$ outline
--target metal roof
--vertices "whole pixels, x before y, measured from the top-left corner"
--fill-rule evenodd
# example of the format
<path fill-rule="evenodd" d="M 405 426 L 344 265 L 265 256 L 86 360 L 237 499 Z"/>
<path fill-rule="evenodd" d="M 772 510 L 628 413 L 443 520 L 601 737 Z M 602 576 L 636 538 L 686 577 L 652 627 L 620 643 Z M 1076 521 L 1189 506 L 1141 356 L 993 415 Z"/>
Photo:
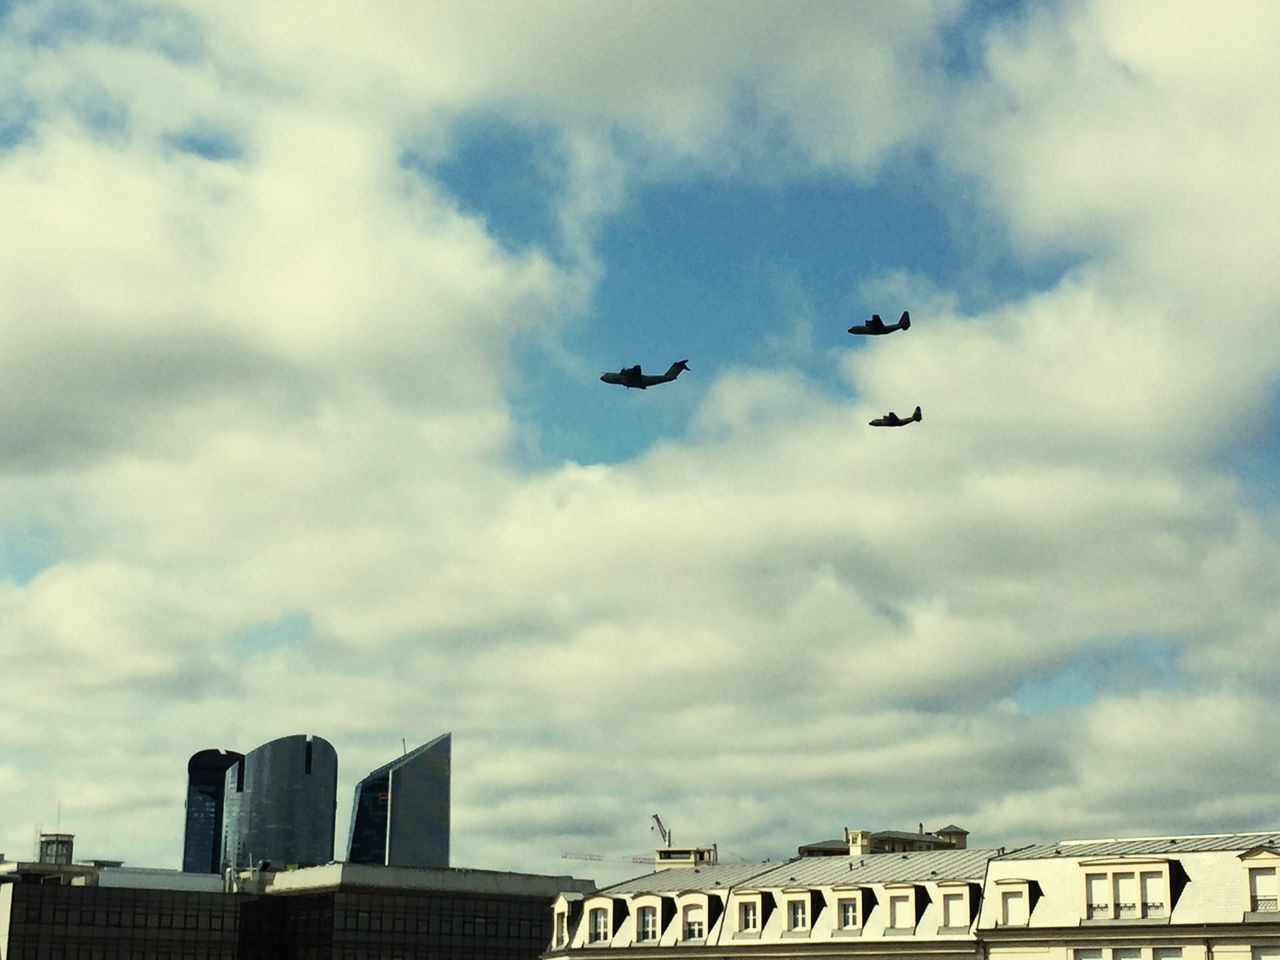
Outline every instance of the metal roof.
<path fill-rule="evenodd" d="M 947 850 L 870 854 L 857 857 L 802 857 L 779 863 L 723 865 L 711 867 L 670 869 L 630 880 L 601 890 L 601 894 L 674 893 L 682 891 L 727 889 L 732 887 L 754 889 L 784 888 L 789 886 L 816 887 L 836 885 L 905 882 L 936 882 L 950 880 L 980 881 L 984 878 L 987 861 L 997 856 L 998 851 L 991 849 Z"/>
<path fill-rule="evenodd" d="M 751 864 L 733 864 L 709 866 L 673 868 L 652 873 L 605 888 L 598 892 L 605 895 L 639 893 L 674 893 L 691 890 L 725 889 L 734 886 L 743 886 L 744 882 L 775 868 L 777 863 L 764 862 Z"/>
<path fill-rule="evenodd" d="M 1040 844 L 1009 852 L 998 859 L 1004 860 L 1019 860 L 1064 858 L 1079 859 L 1152 855 L 1166 856 L 1179 854 L 1220 851 L 1245 851 L 1259 846 L 1280 845 L 1280 832 L 1182 836 L 1170 835 L 1140 838 L 1122 838 L 1087 840 L 1066 840 L 1056 843 Z"/>
<path fill-rule="evenodd" d="M 904 882 L 935 882 L 945 880 L 963 880 L 980 881 L 984 878 L 987 861 L 997 856 L 998 850 L 980 849 L 952 849 L 874 854 L 851 857 L 808 857 L 777 866 L 768 873 L 753 880 L 751 885 L 760 887 L 811 886 Z"/>

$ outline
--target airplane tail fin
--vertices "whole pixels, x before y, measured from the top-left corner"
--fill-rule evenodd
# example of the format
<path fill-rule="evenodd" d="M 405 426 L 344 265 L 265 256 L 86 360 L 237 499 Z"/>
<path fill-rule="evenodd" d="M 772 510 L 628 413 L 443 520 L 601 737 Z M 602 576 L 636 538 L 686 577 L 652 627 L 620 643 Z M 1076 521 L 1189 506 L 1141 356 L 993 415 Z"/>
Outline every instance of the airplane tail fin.
<path fill-rule="evenodd" d="M 920 406 L 916 406 L 911 419 L 916 422 L 920 422 L 922 419 L 922 412 Z"/>
<path fill-rule="evenodd" d="M 666 373 L 666 377 L 672 380 L 676 379 L 682 371 L 689 369 L 687 360 L 681 360 L 672 364 Z"/>
<path fill-rule="evenodd" d="M 901 316 L 900 321 L 901 330 L 906 330 L 910 328 L 910 317 L 908 311 L 904 311 Z"/>

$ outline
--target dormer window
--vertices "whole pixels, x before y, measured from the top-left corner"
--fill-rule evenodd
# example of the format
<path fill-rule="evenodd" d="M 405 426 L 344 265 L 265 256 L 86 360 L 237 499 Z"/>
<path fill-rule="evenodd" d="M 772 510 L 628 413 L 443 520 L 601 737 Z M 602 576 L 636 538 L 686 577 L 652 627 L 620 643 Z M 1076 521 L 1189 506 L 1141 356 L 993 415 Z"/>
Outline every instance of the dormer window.
<path fill-rule="evenodd" d="M 706 912 L 704 907 L 700 905 L 689 905 L 684 908 L 682 916 L 682 931 L 684 940 L 704 940 L 706 935 Z"/>
<path fill-rule="evenodd" d="M 1264 867 L 1250 867 L 1248 871 L 1250 903 L 1250 912 L 1261 913 L 1271 913 L 1280 911 L 1278 901 L 1277 870 L 1273 865 Z"/>
<path fill-rule="evenodd" d="M 860 907 L 857 897 L 842 897 L 837 900 L 837 911 L 839 928 L 845 930 L 858 928 L 860 924 Z"/>
<path fill-rule="evenodd" d="M 806 930 L 808 926 L 807 899 L 788 899 L 787 904 L 787 929 L 793 931 Z"/>
<path fill-rule="evenodd" d="M 861 936 L 869 905 L 864 899 L 864 889 L 853 886 L 836 886 L 833 890 L 835 901 L 835 908 L 833 920 L 833 936 Z"/>
<path fill-rule="evenodd" d="M 739 903 L 738 920 L 738 930 L 744 932 L 759 931 L 759 904 L 755 899 L 744 900 Z"/>
<path fill-rule="evenodd" d="M 1246 891 L 1246 921 L 1275 923 L 1280 917 L 1280 850 L 1272 846 L 1259 846 L 1246 851 L 1239 857 L 1245 870 Z"/>
<path fill-rule="evenodd" d="M 609 941 L 609 911 L 604 908 L 592 908 L 589 913 L 589 943 L 596 943 Z"/>
<path fill-rule="evenodd" d="M 1028 926 L 1031 908 L 1030 885 L 1029 880 L 1017 878 L 1003 878 L 996 881 L 999 899 L 998 904 L 999 914 L 996 922 L 998 926 Z"/>
<path fill-rule="evenodd" d="M 962 930 L 967 931 L 971 925 L 973 920 L 972 909 L 972 889 L 970 883 L 955 881 L 945 881 L 938 884 L 941 909 L 941 920 L 939 929 L 943 931 L 958 932 Z"/>
<path fill-rule="evenodd" d="M 914 930 L 917 918 L 916 905 L 916 887 L 911 884 L 888 884 L 885 889 L 888 896 L 888 931 L 901 932 Z"/>
<path fill-rule="evenodd" d="M 637 912 L 637 939 L 642 942 L 656 941 L 658 937 L 658 912 L 655 906 L 641 906 Z"/>
<path fill-rule="evenodd" d="M 1134 861 L 1096 861 L 1085 864 L 1085 920 L 1104 921 L 1167 918 L 1170 910 L 1169 861 L 1138 862 Z"/>
<path fill-rule="evenodd" d="M 563 947 L 567 942 L 567 915 L 563 912 L 557 912 L 555 916 L 555 947 Z"/>

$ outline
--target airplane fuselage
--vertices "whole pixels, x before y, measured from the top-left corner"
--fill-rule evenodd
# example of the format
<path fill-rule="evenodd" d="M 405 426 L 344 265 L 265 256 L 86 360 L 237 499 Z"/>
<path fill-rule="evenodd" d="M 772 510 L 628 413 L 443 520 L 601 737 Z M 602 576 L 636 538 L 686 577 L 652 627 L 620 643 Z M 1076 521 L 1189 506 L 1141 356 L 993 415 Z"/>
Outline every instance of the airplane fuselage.
<path fill-rule="evenodd" d="M 893 324 L 884 324 L 879 315 L 873 315 L 869 323 L 862 325 L 856 325 L 848 329 L 849 334 L 862 335 L 869 335 L 873 336 L 886 334 L 900 330 L 906 330 L 911 327 L 909 311 L 904 311 L 898 322 Z"/>
<path fill-rule="evenodd" d="M 643 390 L 655 385 L 674 381 L 683 370 L 687 369 L 687 361 L 683 360 L 675 362 L 664 375 L 647 375 L 643 374 L 640 366 L 625 367 L 617 372 L 606 372 L 600 376 L 600 380 L 605 383 Z"/>
<path fill-rule="evenodd" d="M 896 413 L 891 411 L 883 417 L 874 419 L 869 421 L 869 425 L 875 427 L 899 427 L 922 421 L 922 415 L 921 408 L 917 406 L 911 416 L 905 418 L 899 417 Z"/>

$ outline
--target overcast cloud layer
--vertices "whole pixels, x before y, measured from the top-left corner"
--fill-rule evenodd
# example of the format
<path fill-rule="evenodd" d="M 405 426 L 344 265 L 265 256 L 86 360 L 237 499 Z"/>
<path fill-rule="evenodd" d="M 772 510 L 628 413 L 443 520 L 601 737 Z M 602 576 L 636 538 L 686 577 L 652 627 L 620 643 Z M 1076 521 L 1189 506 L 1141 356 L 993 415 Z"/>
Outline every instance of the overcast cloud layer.
<path fill-rule="evenodd" d="M 178 866 L 187 756 L 210 745 L 245 750 L 278 736 L 308 731 L 332 741 L 340 754 L 339 852 L 354 780 L 408 746 L 454 731 L 454 865 L 618 878 L 636 866 L 561 860 L 567 850 L 623 857 L 652 849 L 649 815 L 659 811 L 682 843 L 718 843 L 725 857 L 780 857 L 849 825 L 891 830 L 959 823 L 979 846 L 1074 836 L 1277 828 L 1273 742 L 1280 663 L 1275 392 L 1280 356 L 1280 238 L 1278 6 L 1236 2 L 1229 18 L 1195 3 L 1093 3 L 979 14 L 962 3 L 586 3 L 316 4 L 306 18 L 279 4 L 82 2 L 0 4 L 0 851 L 28 857 L 36 823 L 77 833 L 78 854 Z M 616 357 L 575 356 L 570 336 L 602 323 L 593 298 L 612 267 L 596 241 L 646 182 L 784 182 L 821 173 L 871 189 L 906 162 L 927 170 L 950 215 L 970 220 L 973 262 L 1069 263 L 1047 283 L 972 312 L 941 279 L 905 270 L 862 279 L 860 305 L 916 319 L 909 333 L 826 351 L 778 317 L 776 360 L 712 365 L 631 401 L 693 406 L 642 455 L 619 462 L 554 462 L 536 455 L 553 393 L 530 415 L 519 394 L 529 345 L 589 379 Z M 477 118 L 533 132 L 550 146 L 555 242 L 512 247 L 435 176 Z M 927 416 L 908 430 L 869 431 L 869 417 L 920 403 Z M 812 329 L 848 326 L 844 315 L 809 317 Z"/>

